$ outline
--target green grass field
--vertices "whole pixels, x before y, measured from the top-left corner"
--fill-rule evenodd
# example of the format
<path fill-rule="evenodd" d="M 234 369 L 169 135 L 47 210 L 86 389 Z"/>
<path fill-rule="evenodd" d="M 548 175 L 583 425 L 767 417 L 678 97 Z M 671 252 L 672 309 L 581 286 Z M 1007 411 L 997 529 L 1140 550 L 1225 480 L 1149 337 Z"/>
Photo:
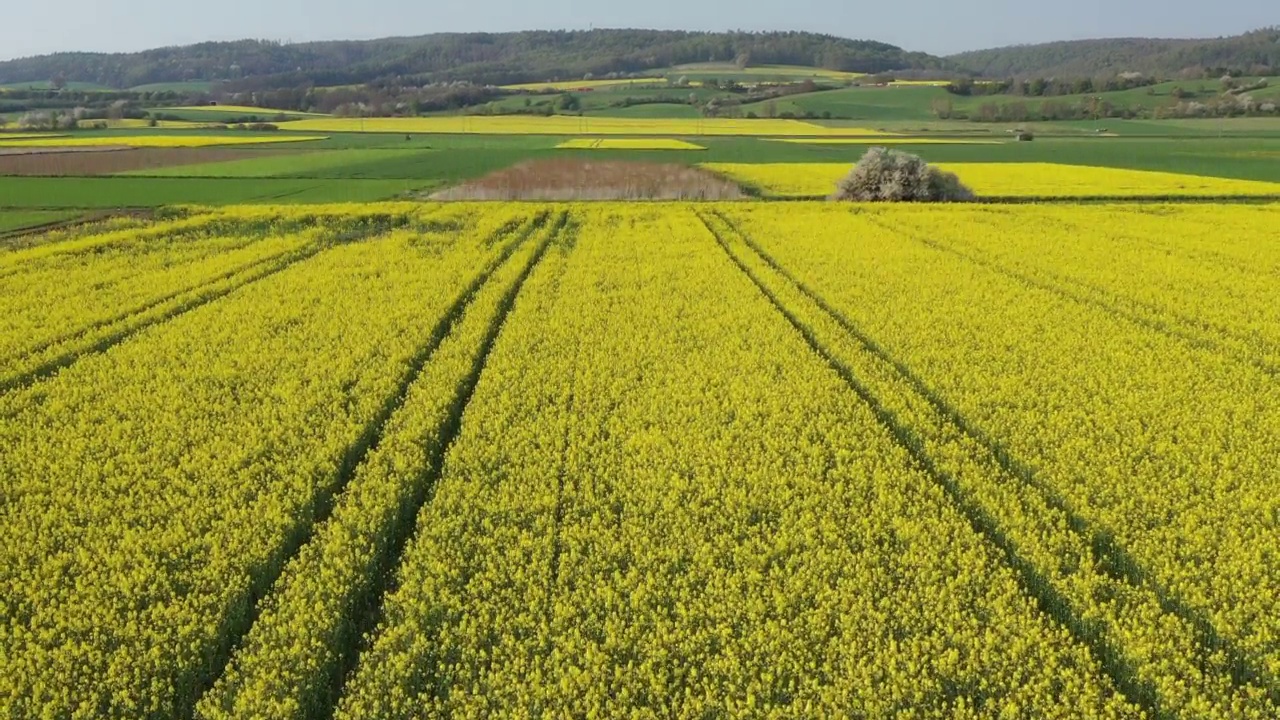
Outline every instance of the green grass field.
<path fill-rule="evenodd" d="M 948 95 L 944 89 L 924 86 L 910 87 L 861 87 L 817 92 L 743 106 L 743 112 L 754 112 L 762 117 L 766 116 L 767 106 L 773 105 L 778 113 L 789 112 L 799 115 L 810 112 L 820 115 L 827 111 L 837 117 L 859 120 L 929 120 L 935 118 L 930 106 L 933 100 Z"/>
<path fill-rule="evenodd" d="M 702 116 L 697 108 L 687 104 L 662 103 L 660 104 L 641 104 L 624 107 L 605 107 L 590 111 L 584 114 L 601 117 L 632 118 L 662 118 L 695 119 Z"/>
<path fill-rule="evenodd" d="M 170 108 L 162 107 L 149 109 L 153 115 L 161 115 L 165 117 L 197 122 L 224 122 L 235 119 L 254 118 L 260 122 L 270 122 L 280 119 L 301 119 L 312 116 L 306 114 L 286 112 L 270 109 L 241 110 L 237 109 L 220 109 L 213 106 L 206 108 Z"/>
<path fill-rule="evenodd" d="M 128 89 L 133 92 L 163 92 L 186 93 L 206 93 L 210 92 L 221 83 L 209 81 L 189 81 L 185 82 L 155 83 L 140 85 Z"/>
<path fill-rule="evenodd" d="M 78 216 L 78 212 L 58 211 L 30 211 L 26 210 L 14 211 L 8 211 L 0 210 L 0 236 L 12 233 L 19 230 L 37 227 L 72 219 Z"/>
<path fill-rule="evenodd" d="M 308 152 L 294 152 L 253 159 L 212 162 L 122 173 L 118 176 L 232 178 L 306 178 L 321 177 L 344 178 L 386 178 L 386 174 L 365 174 L 361 169 L 396 165 L 396 160 L 412 158 L 423 164 L 429 160 L 430 150 L 348 149 Z"/>

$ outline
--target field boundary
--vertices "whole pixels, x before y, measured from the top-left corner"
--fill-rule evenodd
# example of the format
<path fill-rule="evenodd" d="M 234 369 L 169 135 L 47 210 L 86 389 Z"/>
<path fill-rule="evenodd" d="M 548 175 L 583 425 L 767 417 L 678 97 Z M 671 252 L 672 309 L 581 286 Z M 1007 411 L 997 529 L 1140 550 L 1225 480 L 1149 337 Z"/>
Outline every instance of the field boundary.
<path fill-rule="evenodd" d="M 1097 641 L 1071 609 L 1068 600 L 1054 589 L 1043 575 L 1030 563 L 1019 556 L 1014 545 L 997 527 L 994 518 L 966 498 L 955 479 L 941 469 L 925 451 L 923 441 L 874 395 L 845 363 L 836 358 L 822 343 L 813 330 L 785 305 L 775 292 L 771 289 L 732 252 L 727 242 L 701 214 L 699 217 L 730 260 L 756 287 L 766 299 L 803 339 L 806 343 L 871 411 L 877 422 L 910 457 L 913 465 L 939 487 L 973 532 L 993 547 L 1002 563 L 1012 573 L 1022 593 L 1046 615 L 1063 627 L 1077 644 L 1087 648 L 1115 689 L 1128 701 L 1154 717 L 1165 719 L 1157 710 L 1153 696 L 1133 681 L 1136 671 L 1121 659 L 1114 650 Z"/>
<path fill-rule="evenodd" d="M 438 432 L 440 440 L 435 446 L 435 452 L 428 462 L 428 474 L 420 481 L 421 494 L 411 498 L 402 512 L 406 522 L 398 524 L 405 530 L 393 536 L 386 556 L 379 564 L 378 580 L 368 589 L 363 602 L 358 602 L 356 606 L 363 609 L 355 619 L 354 646 L 345 649 L 331 697 L 321 720 L 331 720 L 336 712 L 339 700 L 362 655 L 374 645 L 374 632 L 385 616 L 386 601 L 398 588 L 398 568 L 402 565 L 405 552 L 416 534 L 419 515 L 430 501 L 444 469 L 444 460 L 460 432 L 463 419 L 492 351 L 527 279 L 540 264 L 548 249 L 567 227 L 568 214 L 562 211 L 521 272 L 503 296 L 482 340 L 468 373 L 455 391 L 447 415 Z M 530 235 L 547 224 L 550 215 L 543 215 L 540 224 L 530 230 Z M 461 319 L 460 313 L 451 325 L 451 331 Z"/>
<path fill-rule="evenodd" d="M 485 265 L 455 297 L 414 354 L 392 391 L 352 444 L 348 446 L 336 470 L 333 482 L 318 488 L 309 506 L 300 512 L 300 522 L 285 539 L 263 575 L 252 581 L 244 614 L 225 618 L 219 633 L 220 645 L 207 670 L 197 681 L 182 705 L 181 717 L 194 718 L 198 703 L 226 673 L 236 652 L 241 648 L 262 611 L 262 603 L 285 574 L 285 570 L 330 519 L 334 509 L 364 460 L 379 448 L 389 422 L 411 388 L 480 290 L 498 269 L 545 223 L 548 214 L 543 212 L 523 222 L 517 220 L 504 225 L 494 232 L 488 242 L 494 243 L 505 237 L 511 236 L 495 258 Z"/>
<path fill-rule="evenodd" d="M 553 517 L 551 549 L 551 556 L 549 562 L 548 589 L 543 609 L 543 618 L 547 631 L 547 643 L 543 651 L 549 656 L 552 650 L 551 643 L 554 615 L 555 595 L 560 583 L 561 561 L 563 550 L 563 532 L 565 509 L 565 492 L 567 476 L 568 450 L 570 446 L 568 435 L 573 430 L 571 425 L 566 428 L 566 435 L 558 462 L 556 484 L 556 499 Z M 577 400 L 577 380 L 578 362 L 581 356 L 581 346 L 575 346 L 571 373 L 568 379 L 568 392 L 564 407 L 567 412 L 572 418 Z M 565 243 L 571 249 L 576 243 L 576 226 L 565 236 L 573 238 Z"/>

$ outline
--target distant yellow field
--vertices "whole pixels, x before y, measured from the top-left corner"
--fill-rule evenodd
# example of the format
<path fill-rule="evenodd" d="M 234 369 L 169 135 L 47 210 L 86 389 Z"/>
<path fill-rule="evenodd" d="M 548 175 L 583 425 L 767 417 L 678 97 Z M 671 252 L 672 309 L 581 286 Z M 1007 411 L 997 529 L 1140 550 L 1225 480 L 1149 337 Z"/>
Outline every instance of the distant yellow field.
<path fill-rule="evenodd" d="M 649 150 L 705 150 L 705 147 L 677 139 L 651 138 L 640 139 L 628 138 L 599 139 L 580 138 L 563 142 L 557 145 L 557 149 L 626 149 Z"/>
<path fill-rule="evenodd" d="M 501 89 L 521 91 L 571 90 L 585 88 L 595 89 L 609 87 L 640 85 L 665 85 L 669 81 L 664 77 L 647 77 L 642 78 L 605 79 L 597 80 L 574 80 L 506 85 Z"/>
<path fill-rule="evenodd" d="M 891 87 L 899 86 L 904 87 L 946 87 L 952 83 L 948 80 L 900 80 L 887 83 Z M 975 80 L 974 84 L 993 84 L 997 81 L 985 80 Z"/>
<path fill-rule="evenodd" d="M 979 196 L 996 197 L 1064 197 L 1077 198 L 1100 197 L 1280 196 L 1280 183 L 1275 183 L 1124 169 L 1044 163 L 939 163 L 938 167 L 953 172 Z M 751 164 L 707 163 L 703 167 L 760 189 L 767 195 L 778 197 L 812 197 L 828 195 L 835 189 L 837 182 L 852 169 L 849 163 L 797 163 Z"/>
<path fill-rule="evenodd" d="M 327 139 L 322 136 L 311 136 L 287 134 L 268 136 L 247 136 L 231 130 L 222 135 L 190 136 L 165 135 L 161 136 L 131 136 L 55 137 L 10 141 L 6 138 L 0 139 L 0 147 L 203 147 L 214 146 L 303 142 Z"/>
<path fill-rule="evenodd" d="M 905 80 L 903 81 L 894 81 L 887 84 L 890 86 L 903 86 L 944 87 L 950 84 L 950 81 L 940 80 L 927 80 L 913 81 Z"/>
<path fill-rule="evenodd" d="M 795 120 L 686 119 L 613 118 L 566 116 L 541 117 L 527 116 L 448 116 L 443 117 L 385 118 L 332 118 L 299 120 L 280 124 L 284 130 L 312 132 L 370 132 L 438 134 L 529 134 L 578 136 L 589 135 L 676 136 L 811 136 L 834 137 L 885 136 L 882 132 L 860 128 L 830 128 Z"/>
<path fill-rule="evenodd" d="M 960 144 L 971 145 L 992 145 L 1005 144 L 999 140 L 927 138 L 917 137 L 867 137 L 865 138 L 776 138 L 769 141 L 799 144 L 835 145 L 882 145 L 901 144 L 924 145 Z"/>

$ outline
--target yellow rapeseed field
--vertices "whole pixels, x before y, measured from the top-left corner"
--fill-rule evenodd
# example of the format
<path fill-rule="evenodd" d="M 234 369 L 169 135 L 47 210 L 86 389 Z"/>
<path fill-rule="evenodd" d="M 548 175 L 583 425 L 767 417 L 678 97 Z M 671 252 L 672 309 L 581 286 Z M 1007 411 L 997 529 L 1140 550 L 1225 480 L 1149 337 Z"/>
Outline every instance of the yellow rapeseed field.
<path fill-rule="evenodd" d="M 327 139 L 322 136 L 314 136 L 287 134 L 259 135 L 248 135 L 235 131 L 226 131 L 217 135 L 121 135 L 67 136 L 11 141 L 7 138 L 0 138 L 0 147 L 153 147 L 157 148 L 172 147 L 197 147 L 303 142 Z"/>
<path fill-rule="evenodd" d="M 1274 468 L 1280 433 L 1279 203 L 1109 203 L 882 205 L 788 202 L 542 204 L 522 202 L 192 208 L 56 231 L 0 253 L 0 717 L 337 718 L 639 717 L 700 718 L 841 717 L 1274 720 L 1280 716 L 1280 479 Z"/>
<path fill-rule="evenodd" d="M 898 80 L 887 83 L 888 86 L 895 87 L 945 87 L 952 82 L 948 80 Z M 984 80 L 976 80 L 974 84 L 992 84 L 996 81 Z"/>
<path fill-rule="evenodd" d="M 915 81 L 907 80 L 901 81 L 892 81 L 887 84 L 892 87 L 946 87 L 951 81 L 941 80 L 917 80 Z"/>
<path fill-rule="evenodd" d="M 339 118 L 299 120 L 280 124 L 282 128 L 292 131 L 319 132 L 367 132 L 449 134 L 507 134 L 578 135 L 741 136 L 817 136 L 830 137 L 882 136 L 882 132 L 860 128 L 831 128 L 796 120 L 752 120 L 717 118 L 697 119 L 667 119 L 558 116 L 549 117 L 529 116 L 440 116 L 405 118 Z"/>
<path fill-rule="evenodd" d="M 954 173 L 980 196 L 995 197 L 1189 197 L 1280 196 L 1280 183 L 1266 182 L 1114 168 L 1043 163 L 937 163 L 937 167 Z M 703 167 L 760 189 L 767 195 L 781 197 L 817 197 L 832 194 L 839 180 L 851 170 L 852 163 L 774 163 L 770 164 L 706 163 Z"/>
<path fill-rule="evenodd" d="M 600 139 L 580 138 L 563 142 L 557 145 L 557 149 L 626 149 L 649 150 L 705 150 L 705 147 L 681 140 L 661 138 L 648 138 L 644 139 L 628 138 L 606 138 Z"/>

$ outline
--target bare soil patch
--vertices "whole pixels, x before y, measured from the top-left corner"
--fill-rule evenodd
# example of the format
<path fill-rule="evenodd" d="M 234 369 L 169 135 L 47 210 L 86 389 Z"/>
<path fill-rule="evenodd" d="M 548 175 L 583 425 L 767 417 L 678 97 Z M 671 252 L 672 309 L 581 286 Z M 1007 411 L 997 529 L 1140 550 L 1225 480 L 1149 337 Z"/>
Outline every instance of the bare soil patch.
<path fill-rule="evenodd" d="M 594 161 L 578 159 L 550 159 L 525 162 L 431 195 L 432 200 L 534 200 L 555 201 L 578 200 L 734 200 L 747 197 L 736 183 L 701 169 L 680 164 L 619 161 Z"/>
<path fill-rule="evenodd" d="M 10 152 L 0 151 L 0 176 L 90 176 L 210 162 L 242 160 L 276 155 L 288 151 L 257 149 L 178 148 L 127 148 L 103 146 L 97 147 L 62 148 L 7 148 Z"/>

